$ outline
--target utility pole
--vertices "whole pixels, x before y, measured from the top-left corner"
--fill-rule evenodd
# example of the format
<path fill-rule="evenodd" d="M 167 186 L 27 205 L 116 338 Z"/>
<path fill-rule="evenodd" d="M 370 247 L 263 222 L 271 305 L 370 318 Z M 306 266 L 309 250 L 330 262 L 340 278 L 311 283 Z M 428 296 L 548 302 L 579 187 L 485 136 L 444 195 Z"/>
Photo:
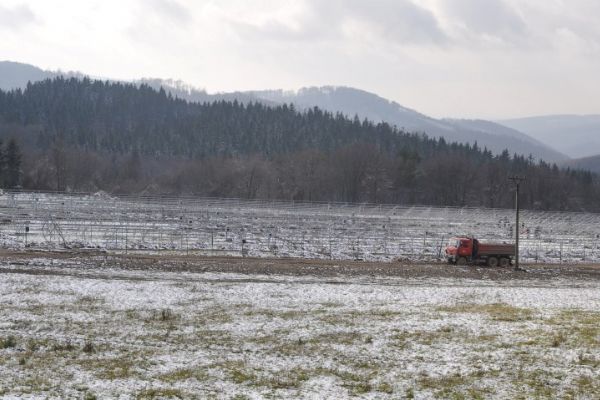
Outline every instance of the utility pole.
<path fill-rule="evenodd" d="M 515 239 L 515 264 L 514 271 L 520 271 L 519 262 L 519 239 L 520 235 L 519 218 L 520 211 L 519 200 L 519 195 L 520 183 L 526 178 L 514 175 L 508 178 L 516 185 L 515 200 L 516 214 Z"/>

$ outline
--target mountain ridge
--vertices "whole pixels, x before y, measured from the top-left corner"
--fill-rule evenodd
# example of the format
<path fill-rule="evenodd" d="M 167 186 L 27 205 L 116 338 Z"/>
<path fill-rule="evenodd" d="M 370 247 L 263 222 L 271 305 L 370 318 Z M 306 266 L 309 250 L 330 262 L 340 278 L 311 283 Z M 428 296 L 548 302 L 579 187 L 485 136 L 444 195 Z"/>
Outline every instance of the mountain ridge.
<path fill-rule="evenodd" d="M 585 170 L 600 174 L 600 154 L 597 155 L 569 160 L 561 164 L 561 166 L 570 168 L 575 169 Z"/>
<path fill-rule="evenodd" d="M 499 123 L 525 133 L 532 137 L 549 145 L 555 148 L 559 148 L 570 157 L 574 159 L 593 156 L 597 154 L 600 148 L 600 114 L 587 114 L 583 115 L 569 114 L 557 114 L 555 115 L 546 115 L 512 119 L 508 119 L 497 121 Z"/>
<path fill-rule="evenodd" d="M 467 120 L 436 119 L 365 90 L 342 86 L 304 87 L 295 91 L 273 90 L 226 92 L 210 94 L 204 90 L 196 88 L 181 81 L 152 78 L 142 78 L 132 82 L 138 85 L 145 84 L 156 89 L 162 87 L 171 94 L 185 100 L 202 103 L 217 101 L 260 102 L 268 106 L 273 106 L 290 103 L 301 109 L 316 107 L 335 113 L 339 112 L 351 118 L 355 116 L 375 122 L 385 122 L 408 132 L 423 133 L 435 138 L 443 137 L 446 141 L 472 144 L 477 143 L 480 147 L 488 149 L 496 154 L 500 154 L 504 149 L 508 149 L 511 154 L 530 155 L 548 162 L 565 162 L 569 157 L 520 132 L 492 125 L 490 120 L 484 129 L 481 122 L 476 126 Z M 60 75 L 82 77 L 84 74 L 72 72 L 68 73 L 46 71 L 31 65 L 12 62 L 0 62 L 0 76 L 8 76 L 5 80 L 0 82 L 0 89 L 7 89 L 24 86 L 29 81 L 46 79 Z M 19 69 L 25 71 L 19 76 L 14 72 Z M 8 81 L 11 76 L 15 81 L 11 85 Z M 3 74 L 5 69 L 13 71 L 9 74 Z"/>
<path fill-rule="evenodd" d="M 490 120 L 486 130 L 481 127 L 474 129 L 466 120 L 452 119 L 436 119 L 364 90 L 342 86 L 305 87 L 296 91 L 270 90 L 249 92 L 257 97 L 278 103 L 292 103 L 301 108 L 305 109 L 315 106 L 331 112 L 340 112 L 349 117 L 356 115 L 361 119 L 365 118 L 377 122 L 386 122 L 410 132 L 422 132 L 431 137 L 442 137 L 449 142 L 472 143 L 477 142 L 480 147 L 486 147 L 497 155 L 508 147 L 510 153 L 515 153 L 527 156 L 532 153 L 535 158 L 544 160 L 548 162 L 560 162 L 568 159 L 567 156 L 520 132 L 506 127 L 501 128 Z M 494 124 L 495 128 L 491 129 L 490 124 Z M 510 131 L 510 135 L 505 134 Z"/>

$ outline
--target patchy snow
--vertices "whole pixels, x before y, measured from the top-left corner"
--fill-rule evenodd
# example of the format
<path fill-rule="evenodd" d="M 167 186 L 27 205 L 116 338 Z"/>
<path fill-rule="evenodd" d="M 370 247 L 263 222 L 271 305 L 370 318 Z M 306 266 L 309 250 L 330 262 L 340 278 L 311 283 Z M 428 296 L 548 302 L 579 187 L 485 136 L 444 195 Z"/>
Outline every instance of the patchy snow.
<path fill-rule="evenodd" d="M 412 279 L 341 276 L 324 281 L 321 277 L 121 270 L 110 265 L 98 269 L 38 260 L 36 265 L 0 265 L 0 398 L 77 398 L 94 395 L 98 398 L 306 398 L 360 398 L 373 399 L 454 397 L 513 398 L 517 396 L 553 398 L 570 397 L 589 398 L 600 396 L 600 282 L 587 280 L 491 281 L 428 278 Z M 12 273 L 3 272 L 3 268 L 12 268 Z"/>

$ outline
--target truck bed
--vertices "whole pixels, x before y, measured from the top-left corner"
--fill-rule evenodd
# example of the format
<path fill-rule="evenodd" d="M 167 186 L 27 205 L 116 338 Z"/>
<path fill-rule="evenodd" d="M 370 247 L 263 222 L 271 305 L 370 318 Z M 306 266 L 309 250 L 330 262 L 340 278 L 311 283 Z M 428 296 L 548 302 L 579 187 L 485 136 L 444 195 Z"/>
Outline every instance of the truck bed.
<path fill-rule="evenodd" d="M 479 243 L 479 249 L 478 253 L 481 257 L 481 255 L 513 255 L 515 252 L 515 246 L 512 244 L 487 244 Z"/>

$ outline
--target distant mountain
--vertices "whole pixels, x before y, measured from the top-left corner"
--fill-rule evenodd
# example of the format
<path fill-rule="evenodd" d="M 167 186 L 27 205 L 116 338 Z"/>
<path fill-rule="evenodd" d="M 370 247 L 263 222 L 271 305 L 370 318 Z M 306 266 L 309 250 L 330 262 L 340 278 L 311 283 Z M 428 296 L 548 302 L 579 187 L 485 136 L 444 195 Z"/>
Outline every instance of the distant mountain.
<path fill-rule="evenodd" d="M 301 89 L 297 92 L 276 90 L 272 91 L 255 91 L 250 93 L 257 97 L 277 103 L 292 103 L 303 110 L 315 106 L 333 112 L 340 112 L 350 117 L 357 115 L 361 120 L 365 118 L 377 122 L 387 122 L 409 132 L 423 132 L 432 137 L 444 137 L 448 142 L 472 143 L 477 142 L 480 147 L 486 147 L 497 155 L 507 148 L 511 154 L 532 155 L 537 159 L 542 159 L 548 162 L 559 162 L 568 159 L 566 155 L 559 153 L 548 146 L 516 130 L 508 128 L 492 122 L 479 120 L 455 120 L 435 119 L 368 92 L 348 87 L 313 87 Z"/>
<path fill-rule="evenodd" d="M 551 115 L 549 116 L 542 116 L 498 121 L 499 123 L 517 130 L 521 131 L 571 157 L 576 158 L 594 156 L 600 152 L 600 115 Z"/>
<path fill-rule="evenodd" d="M 28 82 L 34 82 L 49 78 L 55 77 L 57 73 L 46 71 L 31 65 L 22 63 L 7 61 L 0 61 L 0 90 L 9 90 L 19 88 L 24 88 Z"/>
<path fill-rule="evenodd" d="M 506 148 L 509 142 L 512 153 L 523 154 L 527 155 L 531 154 L 538 159 L 544 160 L 548 162 L 564 162 L 570 158 L 566 155 L 559 152 L 539 141 L 517 130 L 490 121 L 482 120 L 467 120 L 445 119 L 444 121 L 470 132 L 479 132 L 484 135 L 489 144 L 487 148 Z M 483 143 L 480 140 L 479 144 Z"/>
<path fill-rule="evenodd" d="M 576 159 L 570 160 L 563 163 L 562 166 L 567 167 L 574 169 L 579 169 L 586 170 L 600 174 L 600 155 Z"/>
<path fill-rule="evenodd" d="M 28 82 L 34 83 L 46 79 L 54 78 L 59 76 L 81 78 L 86 77 L 83 73 L 71 71 L 50 71 L 41 69 L 33 65 L 9 61 L 0 61 L 0 90 L 10 90 L 19 88 L 24 89 L 27 85 Z"/>
<path fill-rule="evenodd" d="M 210 94 L 205 91 L 194 87 L 179 80 L 151 78 L 144 78 L 131 82 L 137 85 L 144 84 L 158 90 L 161 86 L 168 92 L 177 97 L 184 100 L 201 103 L 219 101 L 237 101 L 246 103 L 259 101 L 265 103 L 267 103 L 248 93 L 240 92 Z M 34 66 L 27 64 L 9 61 L 0 61 L 0 90 L 8 90 L 20 88 L 24 89 L 28 82 L 35 82 L 59 76 L 84 78 L 85 74 L 77 72 L 47 71 Z M 102 80 L 114 82 L 118 82 L 118 80 L 102 78 Z"/>
<path fill-rule="evenodd" d="M 149 78 L 143 78 L 132 83 L 138 84 L 145 84 L 157 90 L 163 88 L 172 95 L 187 101 L 201 103 L 208 103 L 216 101 L 229 101 L 233 102 L 235 100 L 247 104 L 251 102 L 272 103 L 258 98 L 251 93 L 245 92 L 240 92 L 220 93 L 210 94 L 203 90 L 187 84 L 180 80 Z"/>

